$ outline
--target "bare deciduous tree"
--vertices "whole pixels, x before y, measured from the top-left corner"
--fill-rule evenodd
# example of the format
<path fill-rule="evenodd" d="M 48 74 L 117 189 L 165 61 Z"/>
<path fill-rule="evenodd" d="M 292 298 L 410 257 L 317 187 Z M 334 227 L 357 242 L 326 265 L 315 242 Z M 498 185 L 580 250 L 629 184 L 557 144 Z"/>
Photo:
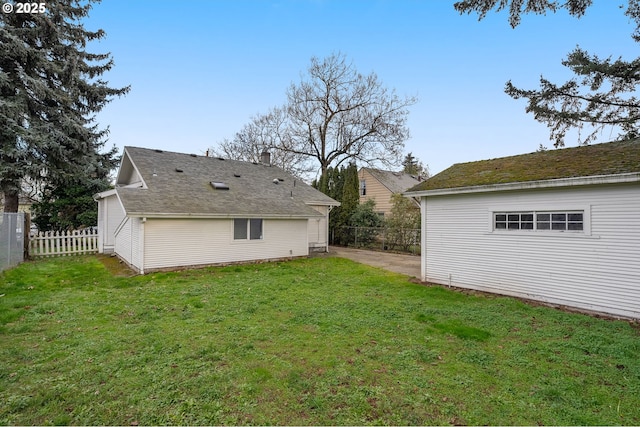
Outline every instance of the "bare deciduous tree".
<path fill-rule="evenodd" d="M 404 147 L 404 141 L 410 136 L 406 124 L 409 107 L 418 101 L 415 97 L 400 98 L 394 91 L 385 88 L 374 73 L 365 76 L 359 73 L 352 64 L 347 62 L 344 55 L 337 53 L 324 59 L 312 58 L 308 72 L 299 83 L 292 84 L 287 91 L 287 104 L 281 108 L 272 109 L 268 114 L 257 116 L 237 134 L 232 141 L 224 141 L 213 151 L 235 159 L 256 161 L 264 150 L 271 151 L 273 163 L 299 176 L 314 170 L 324 174 L 329 167 L 338 167 L 345 162 L 352 161 L 369 164 L 399 165 Z"/>
<path fill-rule="evenodd" d="M 281 149 L 289 144 L 284 140 L 290 138 L 287 129 L 288 124 L 285 111 L 281 108 L 274 108 L 266 114 L 254 116 L 240 131 L 235 134 L 233 140 L 224 140 L 211 150 L 217 156 L 252 162 L 260 162 L 262 154 L 266 151 L 270 153 L 271 164 L 299 177 L 303 177 L 314 169 L 305 156 Z"/>
<path fill-rule="evenodd" d="M 415 97 L 399 98 L 394 91 L 385 88 L 374 73 L 364 76 L 358 72 L 352 64 L 347 62 L 343 54 L 337 53 L 324 59 L 312 58 L 307 77 L 297 84 L 292 84 L 287 92 L 290 127 L 290 138 L 286 140 L 289 144 L 285 149 L 317 160 L 323 174 L 329 166 L 338 167 L 342 162 L 355 160 L 368 164 L 381 163 L 390 166 L 398 165 L 401 159 L 405 141 L 410 136 L 406 123 L 409 107 L 418 101 Z"/>

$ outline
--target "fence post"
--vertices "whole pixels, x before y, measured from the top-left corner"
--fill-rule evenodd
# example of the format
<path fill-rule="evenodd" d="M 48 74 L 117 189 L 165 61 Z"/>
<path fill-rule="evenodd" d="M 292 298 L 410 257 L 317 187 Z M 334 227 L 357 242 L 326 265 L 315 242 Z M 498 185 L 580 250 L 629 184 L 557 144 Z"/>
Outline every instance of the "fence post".
<path fill-rule="evenodd" d="M 25 260 L 29 259 L 29 249 L 31 236 L 30 234 L 31 220 L 30 213 L 26 212 L 24 216 L 23 233 L 23 259 Z"/>

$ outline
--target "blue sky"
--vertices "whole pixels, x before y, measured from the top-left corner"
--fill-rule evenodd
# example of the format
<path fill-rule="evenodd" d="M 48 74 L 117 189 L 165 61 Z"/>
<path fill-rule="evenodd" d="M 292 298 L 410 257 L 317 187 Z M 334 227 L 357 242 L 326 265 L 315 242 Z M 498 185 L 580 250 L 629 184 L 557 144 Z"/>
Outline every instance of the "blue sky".
<path fill-rule="evenodd" d="M 506 13 L 493 13 L 480 22 L 475 15 L 459 15 L 453 8 L 454 0 L 334 0 L 194 0 L 190 1 L 148 0 L 107 0 L 95 6 L 86 22 L 87 29 L 105 29 L 107 38 L 89 46 L 92 52 L 111 52 L 116 65 L 105 77 L 113 87 L 132 85 L 129 95 L 114 100 L 97 116 L 101 126 L 110 126 L 109 146 L 114 144 L 120 149 L 128 145 L 200 154 L 242 128 L 253 116 L 285 102 L 287 87 L 304 73 L 313 55 L 321 58 L 342 51 L 362 74 L 375 72 L 384 85 L 402 95 L 417 95 L 420 101 L 410 109 L 408 124 L 412 135 L 404 148 L 430 167 L 434 174 L 456 163 L 534 152 L 541 143 L 551 147 L 547 128 L 525 113 L 525 100 L 513 100 L 503 92 L 505 81 L 512 80 L 519 88 L 536 89 L 540 74 L 560 84 L 572 76 L 560 62 L 576 45 L 602 57 L 636 58 L 637 46 L 630 37 L 633 26 L 620 7 L 623 1 L 597 0 L 580 21 L 562 12 L 545 16 L 526 16 L 515 30 L 509 26 Z M 612 140 L 617 134 L 605 133 L 599 142 Z"/>

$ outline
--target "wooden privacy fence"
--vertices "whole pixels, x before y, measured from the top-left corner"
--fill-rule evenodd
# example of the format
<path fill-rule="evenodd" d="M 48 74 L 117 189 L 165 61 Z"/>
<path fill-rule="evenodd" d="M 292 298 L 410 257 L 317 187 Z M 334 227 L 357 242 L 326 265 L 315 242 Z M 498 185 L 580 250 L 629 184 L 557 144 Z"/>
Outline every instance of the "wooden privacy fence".
<path fill-rule="evenodd" d="M 59 256 L 93 253 L 98 252 L 98 234 L 97 230 L 87 229 L 82 230 L 75 230 L 58 232 L 54 231 L 40 232 L 30 238 L 29 251 L 29 255 L 33 257 L 46 256 Z"/>

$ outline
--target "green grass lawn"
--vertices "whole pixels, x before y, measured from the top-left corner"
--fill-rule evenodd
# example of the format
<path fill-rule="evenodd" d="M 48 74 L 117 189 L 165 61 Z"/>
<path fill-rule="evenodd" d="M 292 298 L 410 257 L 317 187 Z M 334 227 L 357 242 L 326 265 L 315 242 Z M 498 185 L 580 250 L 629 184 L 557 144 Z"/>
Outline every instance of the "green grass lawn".
<path fill-rule="evenodd" d="M 320 258 L 129 277 L 104 267 L 109 260 L 90 256 L 52 259 L 26 263 L 0 275 L 0 424 L 141 424 L 294 424 L 298 425 L 373 424 L 485 424 L 640 425 L 640 330 L 629 322 L 605 320 L 526 304 L 511 298 L 468 295 L 443 288 L 410 283 L 406 277 L 337 258 Z"/>

